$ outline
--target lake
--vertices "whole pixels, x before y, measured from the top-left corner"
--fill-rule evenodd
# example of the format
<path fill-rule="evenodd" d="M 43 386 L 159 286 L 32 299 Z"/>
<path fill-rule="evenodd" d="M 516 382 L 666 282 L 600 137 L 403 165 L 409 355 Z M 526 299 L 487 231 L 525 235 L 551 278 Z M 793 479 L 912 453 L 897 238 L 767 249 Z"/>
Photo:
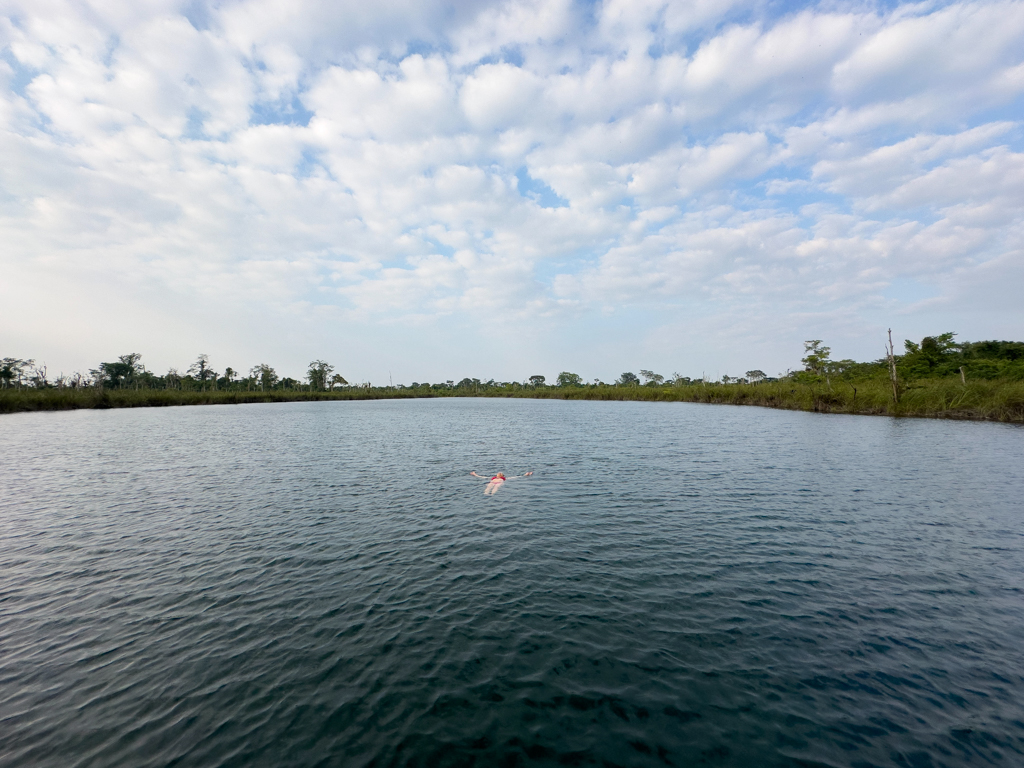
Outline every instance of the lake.
<path fill-rule="evenodd" d="M 699 404 L 470 399 L 300 403 L 21 414 L 0 417 L 0 766 L 38 766 L 897 766 L 1024 765 L 1024 429 L 1005 425 L 827 415 Z M 510 480 L 491 497 L 469 471 L 537 474 Z"/>

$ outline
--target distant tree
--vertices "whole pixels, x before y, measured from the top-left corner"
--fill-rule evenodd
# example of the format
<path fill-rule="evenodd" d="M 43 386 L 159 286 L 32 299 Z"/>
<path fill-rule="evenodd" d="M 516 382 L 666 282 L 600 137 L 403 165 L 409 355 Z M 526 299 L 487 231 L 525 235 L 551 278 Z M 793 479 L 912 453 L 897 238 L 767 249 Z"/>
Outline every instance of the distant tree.
<path fill-rule="evenodd" d="M 231 366 L 225 368 L 224 375 L 225 382 L 230 385 L 233 381 L 237 373 Z"/>
<path fill-rule="evenodd" d="M 115 387 L 120 383 L 120 377 L 119 370 L 116 363 L 100 363 L 98 368 L 89 370 L 90 377 L 96 387 L 102 387 L 106 386 Z"/>
<path fill-rule="evenodd" d="M 325 361 L 317 359 L 309 363 L 307 376 L 311 389 L 316 390 L 320 390 L 327 389 L 330 375 L 334 371 L 334 367 Z"/>
<path fill-rule="evenodd" d="M 340 374 L 336 373 L 330 378 L 330 389 L 333 390 L 336 385 L 341 386 L 347 386 L 348 383 Z"/>
<path fill-rule="evenodd" d="M 278 383 L 278 388 L 291 390 L 292 389 L 297 389 L 301 383 L 297 380 L 289 377 L 285 377 L 280 379 Z"/>
<path fill-rule="evenodd" d="M 139 353 L 129 353 L 124 355 L 119 356 L 118 360 L 122 363 L 129 366 L 135 373 L 145 369 L 141 362 L 142 355 Z"/>
<path fill-rule="evenodd" d="M 1011 362 L 1024 361 L 1024 342 L 989 340 L 985 341 L 962 343 L 958 345 L 965 359 L 986 359 L 999 360 Z"/>
<path fill-rule="evenodd" d="M 177 389 L 181 389 L 181 375 L 177 369 L 172 367 L 168 371 L 164 376 L 167 388 Z"/>
<path fill-rule="evenodd" d="M 25 360 L 11 357 L 5 357 L 0 363 L 0 380 L 5 388 L 13 385 L 19 388 L 22 384 L 26 373 L 34 364 L 34 359 Z"/>
<path fill-rule="evenodd" d="M 622 386 L 637 386 L 641 383 L 639 379 L 633 372 L 624 372 L 616 382 L 617 385 Z"/>
<path fill-rule="evenodd" d="M 830 356 L 830 347 L 822 346 L 822 340 L 808 340 L 804 342 L 805 357 L 800 360 L 805 366 L 805 371 L 817 378 L 824 378 L 827 384 L 830 384 L 829 376 L 833 371 L 833 366 Z"/>
<path fill-rule="evenodd" d="M 935 336 L 925 336 L 919 345 L 909 340 L 905 341 L 905 349 L 907 353 L 912 354 L 918 353 L 924 356 L 934 358 L 952 352 L 959 351 L 961 346 L 954 341 L 955 332 L 949 332 Z"/>
<path fill-rule="evenodd" d="M 49 385 L 47 374 L 47 368 L 45 364 L 35 366 L 31 369 L 31 373 L 29 377 L 29 381 L 33 387 L 40 389 L 47 388 Z"/>
<path fill-rule="evenodd" d="M 532 386 L 537 387 L 544 386 L 546 379 L 543 375 L 535 375 L 529 377 L 529 382 Z"/>
<path fill-rule="evenodd" d="M 902 357 L 900 368 L 903 373 L 913 376 L 928 376 L 948 374 L 964 363 L 964 348 L 972 345 L 961 345 L 954 341 L 955 333 L 948 332 L 935 336 L 928 336 L 923 338 L 920 344 L 905 340 L 905 353 Z"/>
<path fill-rule="evenodd" d="M 691 378 L 683 376 L 677 372 L 674 372 L 672 376 L 672 383 L 677 386 L 687 385 L 691 383 Z"/>
<path fill-rule="evenodd" d="M 644 378 L 645 384 L 649 385 L 658 386 L 664 382 L 664 377 L 649 370 L 641 369 L 640 373 Z"/>
<path fill-rule="evenodd" d="M 139 384 L 143 382 L 144 376 L 148 373 L 141 361 L 142 354 L 138 353 L 127 353 L 129 354 L 119 356 L 119 362 L 126 366 L 128 370 L 126 380 L 126 384 L 133 385 L 138 389 Z"/>
<path fill-rule="evenodd" d="M 756 370 L 747 371 L 745 375 L 748 380 L 752 383 L 757 383 L 767 378 L 766 374 L 763 371 L 755 369 Z"/>
<path fill-rule="evenodd" d="M 583 380 L 578 374 L 567 372 L 561 372 L 557 378 L 557 385 L 561 387 L 577 387 L 583 385 Z"/>
<path fill-rule="evenodd" d="M 117 362 L 105 362 L 100 364 L 99 368 L 91 371 L 98 385 L 116 388 L 122 388 L 126 386 L 137 385 L 138 377 L 146 371 L 141 362 L 141 353 L 130 353 L 119 356 Z"/>
<path fill-rule="evenodd" d="M 272 388 L 278 380 L 278 377 L 275 370 L 267 364 L 262 363 L 250 369 L 250 375 L 255 382 L 259 385 L 261 391 Z"/>
<path fill-rule="evenodd" d="M 804 342 L 805 352 L 805 357 L 800 360 L 805 366 L 805 370 L 817 376 L 824 375 L 827 364 L 830 360 L 830 347 L 822 346 L 822 340 L 809 340 Z"/>
<path fill-rule="evenodd" d="M 279 378 L 274 368 L 266 364 L 261 364 L 260 369 L 260 376 L 261 388 L 268 389 L 273 387 L 278 382 Z"/>
<path fill-rule="evenodd" d="M 206 381 L 212 378 L 216 381 L 216 373 L 209 367 L 209 356 L 205 354 L 200 354 L 195 362 L 189 367 L 188 372 L 195 379 L 199 382 L 202 388 L 205 389 Z"/>

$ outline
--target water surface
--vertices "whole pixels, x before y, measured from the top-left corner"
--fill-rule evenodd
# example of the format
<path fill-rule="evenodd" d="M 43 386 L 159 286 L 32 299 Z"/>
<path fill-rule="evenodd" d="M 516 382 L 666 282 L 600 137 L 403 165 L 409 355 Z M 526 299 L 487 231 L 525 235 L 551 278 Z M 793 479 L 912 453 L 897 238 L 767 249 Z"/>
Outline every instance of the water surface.
<path fill-rule="evenodd" d="M 1024 764 L 1024 430 L 1001 425 L 837 416 L 694 404 L 448 400 L 304 403 L 25 414 L 0 417 L 0 764 L 43 766 L 555 766 L 939 766 Z M 511 481 L 491 498 L 469 472 L 537 475 Z"/>

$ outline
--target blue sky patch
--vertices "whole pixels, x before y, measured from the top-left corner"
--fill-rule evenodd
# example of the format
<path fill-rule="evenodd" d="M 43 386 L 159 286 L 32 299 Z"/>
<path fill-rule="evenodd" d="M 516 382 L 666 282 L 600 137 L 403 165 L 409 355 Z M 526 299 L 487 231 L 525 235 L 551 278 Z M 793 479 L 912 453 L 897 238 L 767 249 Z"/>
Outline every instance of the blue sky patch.
<path fill-rule="evenodd" d="M 544 208 L 559 208 L 568 206 L 568 201 L 557 195 L 553 189 L 542 181 L 530 176 L 527 168 L 523 166 L 516 171 L 517 187 L 522 196 L 532 200 Z"/>

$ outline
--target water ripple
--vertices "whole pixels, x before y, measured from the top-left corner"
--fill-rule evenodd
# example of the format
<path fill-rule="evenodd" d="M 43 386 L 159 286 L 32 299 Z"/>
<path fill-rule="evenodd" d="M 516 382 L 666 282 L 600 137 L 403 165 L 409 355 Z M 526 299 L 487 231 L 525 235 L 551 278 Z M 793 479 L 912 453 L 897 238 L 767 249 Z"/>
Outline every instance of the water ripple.
<path fill-rule="evenodd" d="M 479 766 L 502 765 L 919 766 L 1024 764 L 1024 525 L 1024 432 L 1006 426 L 842 417 L 685 404 L 447 401 L 315 403 L 15 415 L 0 420 L 7 457 L 0 478 L 0 764 L 44 766 Z M 468 471 L 537 471 L 486 498 Z"/>

